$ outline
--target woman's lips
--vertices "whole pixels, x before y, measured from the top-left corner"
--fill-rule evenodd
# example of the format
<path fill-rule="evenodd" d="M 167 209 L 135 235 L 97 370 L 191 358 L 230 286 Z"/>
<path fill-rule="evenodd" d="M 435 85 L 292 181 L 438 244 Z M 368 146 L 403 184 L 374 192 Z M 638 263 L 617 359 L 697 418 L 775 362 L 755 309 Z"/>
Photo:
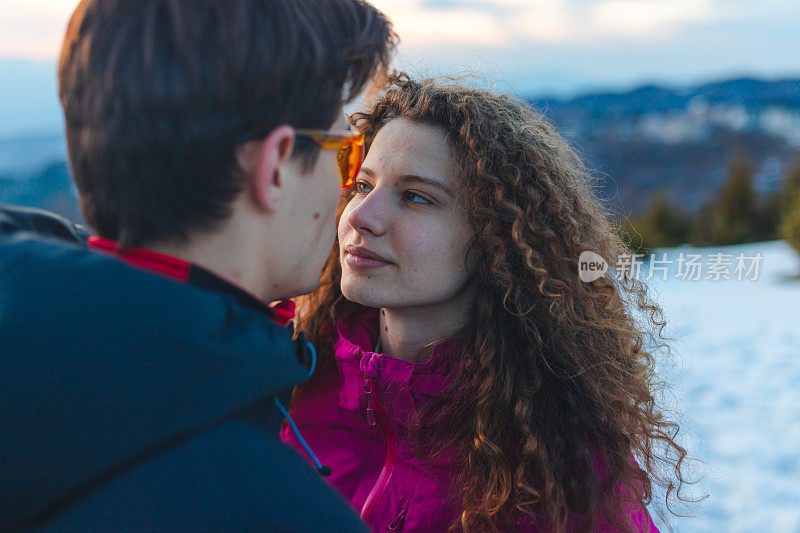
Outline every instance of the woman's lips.
<path fill-rule="evenodd" d="M 383 267 L 393 264 L 378 254 L 362 247 L 348 245 L 345 249 L 345 262 L 348 267 L 357 270 L 371 269 Z"/>

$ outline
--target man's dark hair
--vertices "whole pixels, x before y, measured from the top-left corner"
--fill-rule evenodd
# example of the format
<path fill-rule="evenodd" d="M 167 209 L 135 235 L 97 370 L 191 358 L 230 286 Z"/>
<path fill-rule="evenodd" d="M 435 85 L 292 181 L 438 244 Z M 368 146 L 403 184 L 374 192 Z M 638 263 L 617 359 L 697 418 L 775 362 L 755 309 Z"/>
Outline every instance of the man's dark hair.
<path fill-rule="evenodd" d="M 237 136 L 266 133 L 282 123 L 301 128 L 328 128 L 343 104 L 353 99 L 379 70 L 386 68 L 397 39 L 387 18 L 363 0 L 82 0 L 69 23 L 59 64 L 59 92 L 65 115 L 70 164 L 80 193 L 84 218 L 101 236 L 132 246 L 155 242 L 184 240 L 194 230 L 208 231 L 230 215 L 231 203 L 241 189 L 244 178 L 236 163 Z M 316 156 L 316 146 L 298 142 L 296 149 L 307 160 Z"/>

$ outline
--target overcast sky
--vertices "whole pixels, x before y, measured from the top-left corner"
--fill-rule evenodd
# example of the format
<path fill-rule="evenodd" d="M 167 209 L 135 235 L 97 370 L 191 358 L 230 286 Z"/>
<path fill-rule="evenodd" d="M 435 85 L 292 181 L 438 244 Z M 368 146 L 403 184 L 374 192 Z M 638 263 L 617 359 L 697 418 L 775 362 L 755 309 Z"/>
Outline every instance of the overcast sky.
<path fill-rule="evenodd" d="M 477 71 L 498 88 L 526 95 L 553 91 L 563 94 L 595 88 L 628 87 L 649 81 L 685 84 L 732 76 L 800 77 L 800 0 L 374 0 L 375 4 L 393 20 L 402 41 L 396 64 L 415 73 Z M 66 23 L 77 0 L 0 0 L 0 59 L 25 59 L 54 62 Z"/>

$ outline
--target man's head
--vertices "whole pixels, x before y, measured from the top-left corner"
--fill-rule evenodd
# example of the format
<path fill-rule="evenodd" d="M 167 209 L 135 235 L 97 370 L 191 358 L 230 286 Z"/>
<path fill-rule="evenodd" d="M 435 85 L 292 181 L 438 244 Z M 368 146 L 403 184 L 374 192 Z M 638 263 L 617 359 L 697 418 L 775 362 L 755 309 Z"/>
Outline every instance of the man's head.
<path fill-rule="evenodd" d="M 85 218 L 99 235 L 134 247 L 184 243 L 198 235 L 212 235 L 230 221 L 239 202 L 269 212 L 270 195 L 258 189 L 258 172 L 280 188 L 291 173 L 301 175 L 323 172 L 318 165 L 330 158 L 330 179 L 336 181 L 336 154 L 323 151 L 308 139 L 294 136 L 293 129 L 327 129 L 341 122 L 342 104 L 355 97 L 379 69 L 386 67 L 396 38 L 386 17 L 363 0 L 82 0 L 69 24 L 59 66 L 59 91 L 65 114 L 69 155 Z M 242 143 L 243 135 L 257 140 Z"/>

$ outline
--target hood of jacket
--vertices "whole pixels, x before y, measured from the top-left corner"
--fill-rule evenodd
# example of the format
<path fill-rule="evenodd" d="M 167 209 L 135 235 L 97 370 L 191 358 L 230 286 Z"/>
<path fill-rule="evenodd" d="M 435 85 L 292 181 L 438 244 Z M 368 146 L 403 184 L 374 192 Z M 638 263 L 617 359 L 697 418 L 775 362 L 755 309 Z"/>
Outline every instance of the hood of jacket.
<path fill-rule="evenodd" d="M 16 223 L 14 218 L 3 215 L 0 220 L 0 363 L 0 458 L 0 524 L 16 523 L 61 501 L 68 494 L 75 494 L 141 458 L 170 446 L 202 427 L 216 424 L 247 406 L 256 405 L 306 379 L 307 370 L 296 357 L 296 349 L 287 330 L 232 295 L 179 282 L 130 266 L 115 258 L 85 248 L 78 239 L 64 240 L 61 235 L 35 233 L 30 225 Z"/>

